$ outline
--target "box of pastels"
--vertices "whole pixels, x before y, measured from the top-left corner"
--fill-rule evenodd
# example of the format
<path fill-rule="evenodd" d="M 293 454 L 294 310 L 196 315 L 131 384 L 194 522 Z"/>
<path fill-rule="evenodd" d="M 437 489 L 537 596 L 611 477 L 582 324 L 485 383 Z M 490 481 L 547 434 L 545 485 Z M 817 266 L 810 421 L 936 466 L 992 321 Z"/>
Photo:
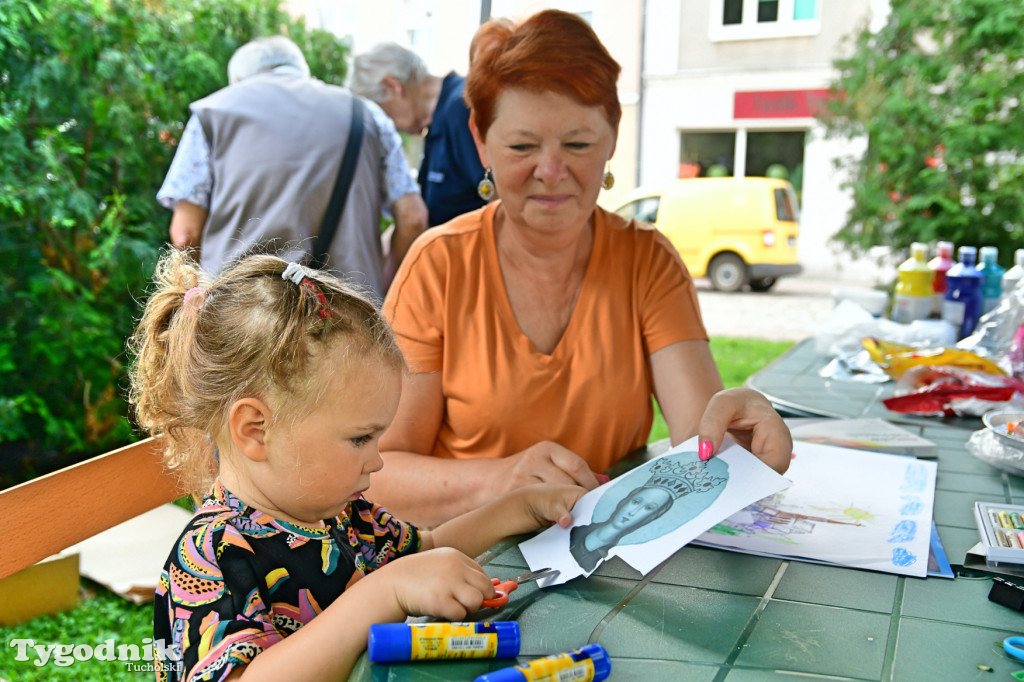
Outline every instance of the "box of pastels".
<path fill-rule="evenodd" d="M 1003 564 L 1013 564 L 1024 565 L 1024 506 L 978 501 L 975 505 L 975 515 L 981 538 L 985 548 L 987 562 L 991 567 Z"/>

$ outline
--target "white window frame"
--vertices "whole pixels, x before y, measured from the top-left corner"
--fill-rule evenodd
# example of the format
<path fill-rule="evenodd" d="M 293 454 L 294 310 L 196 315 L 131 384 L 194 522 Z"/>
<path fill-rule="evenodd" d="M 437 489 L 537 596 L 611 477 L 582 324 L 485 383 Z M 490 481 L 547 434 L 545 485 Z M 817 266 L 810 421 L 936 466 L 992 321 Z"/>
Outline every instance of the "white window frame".
<path fill-rule="evenodd" d="M 724 0 L 710 0 L 709 37 L 711 41 L 716 42 L 808 36 L 818 35 L 821 30 L 821 17 L 825 3 L 821 0 L 816 0 L 816 19 L 793 20 L 794 0 L 778 0 L 778 20 L 773 22 L 757 22 L 757 0 L 744 0 L 742 21 L 740 24 L 728 25 L 723 24 Z"/>

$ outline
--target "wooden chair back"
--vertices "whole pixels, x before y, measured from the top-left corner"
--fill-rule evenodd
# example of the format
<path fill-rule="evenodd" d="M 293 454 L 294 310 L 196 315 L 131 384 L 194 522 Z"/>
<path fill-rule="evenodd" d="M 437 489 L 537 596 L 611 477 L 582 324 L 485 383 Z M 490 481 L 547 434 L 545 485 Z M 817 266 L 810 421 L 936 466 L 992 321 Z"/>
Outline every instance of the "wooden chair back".
<path fill-rule="evenodd" d="M 0 580 L 49 556 L 136 516 L 185 495 L 175 478 L 166 472 L 161 462 L 161 448 L 151 439 L 147 439 L 0 491 L 0 517 L 5 527 L 0 545 Z"/>

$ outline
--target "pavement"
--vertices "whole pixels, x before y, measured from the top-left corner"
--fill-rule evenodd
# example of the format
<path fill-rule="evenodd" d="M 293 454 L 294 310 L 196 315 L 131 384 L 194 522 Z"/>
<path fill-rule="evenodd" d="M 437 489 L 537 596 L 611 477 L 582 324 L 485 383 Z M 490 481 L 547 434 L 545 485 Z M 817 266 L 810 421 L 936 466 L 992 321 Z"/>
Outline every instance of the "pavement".
<path fill-rule="evenodd" d="M 801 275 L 781 278 L 770 291 L 762 293 L 745 292 L 723 293 L 714 291 L 707 279 L 697 278 L 696 284 L 704 322 L 710 336 L 717 336 L 797 341 L 813 336 L 818 327 L 827 319 L 835 304 L 833 289 L 883 289 L 895 279 L 895 266 L 866 257 L 857 259 L 845 254 L 818 254 L 812 262 L 801 258 L 804 271 Z"/>

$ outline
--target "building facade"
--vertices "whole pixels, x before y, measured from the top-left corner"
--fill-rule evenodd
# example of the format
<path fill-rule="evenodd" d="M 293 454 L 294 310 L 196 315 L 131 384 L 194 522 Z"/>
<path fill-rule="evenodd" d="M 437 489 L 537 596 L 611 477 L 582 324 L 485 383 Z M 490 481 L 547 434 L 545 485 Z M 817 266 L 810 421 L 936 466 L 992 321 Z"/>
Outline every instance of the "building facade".
<path fill-rule="evenodd" d="M 814 114 L 836 73 L 831 63 L 852 48 L 852 36 L 863 27 L 875 27 L 886 18 L 889 3 L 871 0 L 645 0 L 643 78 L 639 154 L 640 184 L 657 185 L 671 178 L 698 175 L 751 176 L 781 174 L 793 181 L 802 202 L 800 257 L 808 272 L 832 267 L 827 241 L 842 226 L 850 205 L 849 193 L 840 189 L 844 178 L 834 163 L 844 156 L 860 156 L 866 147 L 866 140 L 827 139 Z"/>

